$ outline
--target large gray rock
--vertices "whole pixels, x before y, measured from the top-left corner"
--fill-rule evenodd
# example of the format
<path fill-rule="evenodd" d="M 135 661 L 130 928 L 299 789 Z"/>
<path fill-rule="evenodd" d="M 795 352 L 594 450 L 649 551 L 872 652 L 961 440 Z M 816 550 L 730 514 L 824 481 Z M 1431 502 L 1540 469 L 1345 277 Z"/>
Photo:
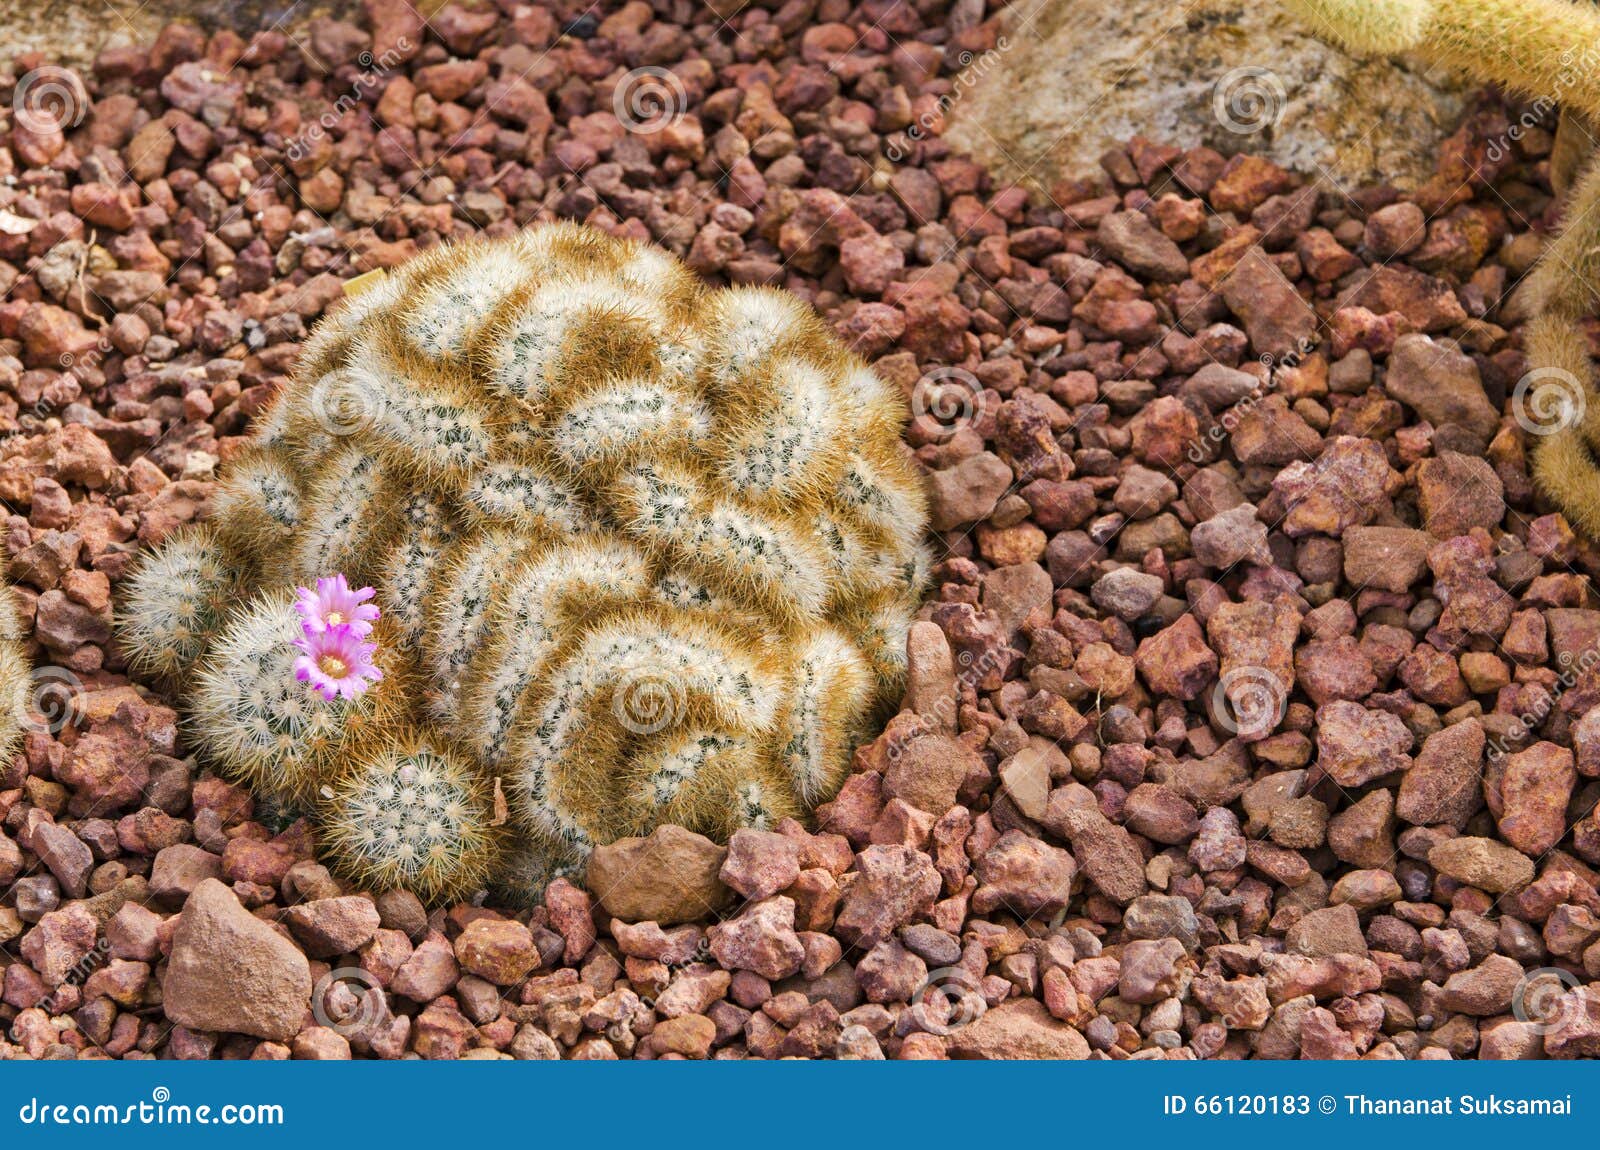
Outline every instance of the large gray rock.
<path fill-rule="evenodd" d="M 1382 58 L 1356 59 L 1319 40 L 1274 1 L 1216 0 L 1197 13 L 1194 6 L 1139 0 L 1073 0 L 1064 3 L 1015 5 L 1004 33 L 1008 46 L 977 57 L 968 68 L 972 85 L 951 109 L 947 141 L 972 154 L 996 175 L 1047 190 L 1059 178 L 1098 174 L 1100 155 L 1134 135 L 1187 148 L 1204 143 L 1228 156 L 1246 150 L 1298 171 L 1319 172 L 1347 187 L 1377 181 L 1410 188 L 1429 177 L 1439 142 L 1453 130 L 1475 87 L 1424 73 L 1422 66 Z"/>

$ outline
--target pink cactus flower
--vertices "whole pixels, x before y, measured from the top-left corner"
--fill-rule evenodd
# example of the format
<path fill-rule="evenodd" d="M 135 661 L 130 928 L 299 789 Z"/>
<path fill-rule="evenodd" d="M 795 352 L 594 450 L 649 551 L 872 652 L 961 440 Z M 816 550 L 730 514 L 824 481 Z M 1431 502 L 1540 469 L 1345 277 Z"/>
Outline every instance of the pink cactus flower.
<path fill-rule="evenodd" d="M 351 626 L 343 624 L 314 632 L 308 620 L 303 636 L 294 643 L 302 653 L 294 662 L 296 679 L 305 682 L 330 702 L 340 698 L 353 699 L 366 691 L 370 685 L 382 679 L 382 671 L 371 662 L 377 645 L 366 642 Z"/>
<path fill-rule="evenodd" d="M 351 590 L 342 572 L 330 577 L 317 579 L 315 591 L 304 587 L 299 588 L 296 609 L 302 616 L 307 633 L 334 629 L 342 626 L 350 628 L 355 635 L 364 636 L 371 632 L 373 623 L 381 613 L 377 605 L 365 602 L 375 596 L 372 586 Z"/>

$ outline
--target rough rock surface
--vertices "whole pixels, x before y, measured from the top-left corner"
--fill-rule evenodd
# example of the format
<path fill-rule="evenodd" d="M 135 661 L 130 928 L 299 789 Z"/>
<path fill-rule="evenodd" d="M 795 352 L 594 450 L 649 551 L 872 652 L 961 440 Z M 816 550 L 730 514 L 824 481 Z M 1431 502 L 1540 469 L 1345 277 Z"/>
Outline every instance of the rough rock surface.
<path fill-rule="evenodd" d="M 1104 151 L 1137 134 L 1183 147 L 1206 145 L 1227 154 L 1248 149 L 1292 169 L 1314 172 L 1318 164 L 1353 185 L 1386 178 L 1413 187 L 1431 175 L 1431 156 L 1467 104 L 1465 91 L 1403 62 L 1355 58 L 1327 45 L 1276 5 L 1233 2 L 1207 5 L 1197 17 L 1188 9 L 1137 0 L 1084 0 L 1070 4 L 1020 7 L 1005 31 L 1012 46 L 991 63 L 975 60 L 972 92 L 954 106 L 950 139 L 1011 179 L 1030 173 L 1041 186 L 1095 172 Z"/>
<path fill-rule="evenodd" d="M 168 966 L 162 983 L 163 1007 L 169 1019 L 192 1030 L 235 1032 L 285 1042 L 299 1032 L 312 989 L 309 965 L 304 954 L 271 927 L 247 912 L 233 893 L 218 880 L 207 879 L 188 898 L 173 933 Z"/>

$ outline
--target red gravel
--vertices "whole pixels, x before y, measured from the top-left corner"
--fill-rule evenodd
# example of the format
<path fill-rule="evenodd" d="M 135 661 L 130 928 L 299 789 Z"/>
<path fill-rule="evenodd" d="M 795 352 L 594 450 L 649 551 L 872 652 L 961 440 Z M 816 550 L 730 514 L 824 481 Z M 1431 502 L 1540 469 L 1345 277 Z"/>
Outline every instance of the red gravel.
<path fill-rule="evenodd" d="M 108 51 L 82 80 L 93 106 L 65 135 L 32 121 L 0 135 L 0 500 L 38 664 L 82 680 L 77 709 L 0 771 L 0 1057 L 336 1057 L 1527 1057 L 1600 1055 L 1600 676 L 1600 617 L 1589 584 L 1600 556 L 1536 503 L 1527 474 L 1515 284 L 1537 254 L 1549 209 L 1545 132 L 1528 131 L 1501 165 L 1486 159 L 1506 113 L 1486 104 L 1446 147 L 1436 179 L 1414 194 L 1317 188 L 1260 160 L 1136 141 L 1105 158 L 1106 179 L 1030 201 L 938 142 L 890 140 L 914 122 L 934 125 L 961 53 L 986 51 L 999 33 L 979 4 L 796 1 L 719 16 L 688 0 L 602 8 L 451 5 L 425 26 L 402 0 L 368 0 L 366 20 L 241 39 L 172 25 L 151 47 Z M 585 890 L 559 880 L 532 914 L 348 890 L 316 863 L 308 832 L 192 762 L 167 701 L 128 684 L 108 626 L 115 586 L 137 548 L 206 513 L 213 471 L 291 369 L 307 328 L 358 271 L 394 264 L 443 238 L 572 217 L 668 244 L 715 281 L 779 283 L 804 295 L 913 399 L 909 441 L 929 470 L 942 563 L 913 650 L 908 702 L 810 832 L 792 824 L 719 847 L 679 830 L 599 850 Z M 617 120 L 644 67 L 673 113 L 629 133 Z"/>

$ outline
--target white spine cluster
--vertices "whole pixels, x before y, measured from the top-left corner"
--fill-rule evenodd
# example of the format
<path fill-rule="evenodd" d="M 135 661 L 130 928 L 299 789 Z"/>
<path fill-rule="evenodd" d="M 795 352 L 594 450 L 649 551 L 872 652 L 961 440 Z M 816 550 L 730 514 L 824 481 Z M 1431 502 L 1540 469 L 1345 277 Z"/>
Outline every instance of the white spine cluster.
<path fill-rule="evenodd" d="M 191 532 L 177 535 L 140 565 L 125 587 L 119 619 L 132 670 L 140 675 L 169 681 L 187 674 L 221 627 L 234 581 L 217 550 L 204 534 Z"/>
<path fill-rule="evenodd" d="M 555 536 L 570 535 L 589 526 L 591 518 L 571 489 L 534 468 L 505 463 L 493 463 L 471 477 L 466 486 L 462 505 L 467 514 L 484 524 L 500 524 Z"/>
<path fill-rule="evenodd" d="M 190 694 L 193 736 L 203 752 L 235 771 L 263 793 L 304 800 L 314 793 L 320 772 L 329 765 L 329 757 L 359 717 L 372 714 L 375 701 L 370 695 L 356 700 L 328 701 L 295 678 L 294 663 L 299 653 L 292 643 L 302 628 L 289 595 L 279 592 L 262 595 L 232 617 L 195 675 Z"/>
<path fill-rule="evenodd" d="M 407 736 L 360 759 L 348 768 L 321 803 L 323 829 L 329 845 L 363 881 L 380 889 L 409 888 L 430 899 L 445 891 L 486 884 L 490 876 L 496 836 L 491 825 L 492 814 L 482 781 L 468 763 Z"/>
<path fill-rule="evenodd" d="M 568 623 L 612 604 L 625 604 L 645 594 L 651 572 L 647 559 L 634 547 L 601 539 L 582 541 L 521 565 L 500 589 L 491 611 L 486 642 L 472 660 L 467 680 L 470 685 L 463 701 L 463 723 L 468 741 L 483 761 L 497 766 L 505 754 L 510 732 L 518 718 L 525 693 L 546 669 L 548 658 L 557 648 Z"/>
<path fill-rule="evenodd" d="M 791 673 L 787 708 L 779 724 L 778 755 L 802 802 L 811 806 L 833 792 L 841 782 L 850 749 L 873 688 L 874 674 L 866 659 L 849 640 L 832 628 L 819 628 L 800 651 Z"/>
<path fill-rule="evenodd" d="M 379 463 L 376 458 L 352 447 L 332 453 L 326 473 L 313 481 L 310 509 L 296 538 L 293 565 L 294 575 L 302 582 L 310 582 L 328 571 L 356 573 L 365 535 L 379 517 L 377 509 L 383 493 Z"/>
<path fill-rule="evenodd" d="M 375 425 L 399 453 L 400 460 L 417 468 L 424 477 L 469 473 L 490 462 L 491 438 L 483 414 L 451 394 L 451 390 L 410 379 L 399 382 L 397 396 L 385 406 L 383 417 Z"/>
<path fill-rule="evenodd" d="M 605 387 L 572 403 L 555 422 L 551 432 L 552 444 L 560 461 L 571 470 L 619 462 L 651 452 L 692 450 L 710 428 L 710 416 L 699 402 L 669 386 L 652 382 L 626 382 Z"/>
<path fill-rule="evenodd" d="M 301 520 L 301 495 L 297 476 L 275 455 L 258 453 L 238 463 L 221 484 L 215 500 L 214 517 L 230 542 L 251 559 L 258 559 L 289 543 Z"/>
<path fill-rule="evenodd" d="M 470 543 L 463 543 L 456 554 L 447 561 L 439 583 L 440 594 L 430 605 L 430 626 L 425 641 L 426 662 L 433 682 L 433 707 L 442 719 L 456 718 L 464 671 L 486 637 L 487 616 L 494 597 L 496 579 L 507 559 L 513 559 L 519 550 L 515 537 L 494 531 Z"/>
<path fill-rule="evenodd" d="M 456 536 L 449 518 L 437 502 L 424 495 L 406 497 L 401 509 L 399 538 L 379 572 L 378 599 L 382 610 L 396 628 L 402 644 L 409 649 L 419 649 L 425 629 L 427 596 Z"/>
<path fill-rule="evenodd" d="M 500 249 L 488 249 L 469 264 L 451 266 L 446 258 L 433 257 L 432 265 L 419 268 L 415 274 L 423 283 L 414 300 L 403 303 L 403 330 L 411 344 L 430 357 L 445 360 L 461 360 L 468 355 L 472 338 L 479 332 L 499 305 L 525 282 L 527 270 L 513 253 Z M 428 281 L 437 275 L 436 283 Z"/>
<path fill-rule="evenodd" d="M 819 367 L 797 361 L 780 361 L 772 370 L 774 401 L 766 410 L 757 409 L 746 416 L 745 426 L 735 426 L 724 448 L 726 456 L 721 468 L 726 485 L 735 490 L 748 490 L 755 497 L 780 503 L 795 490 L 816 482 L 817 475 L 827 475 L 835 469 L 831 456 L 839 452 L 840 432 L 836 416 L 836 399 L 829 391 L 827 377 Z"/>

